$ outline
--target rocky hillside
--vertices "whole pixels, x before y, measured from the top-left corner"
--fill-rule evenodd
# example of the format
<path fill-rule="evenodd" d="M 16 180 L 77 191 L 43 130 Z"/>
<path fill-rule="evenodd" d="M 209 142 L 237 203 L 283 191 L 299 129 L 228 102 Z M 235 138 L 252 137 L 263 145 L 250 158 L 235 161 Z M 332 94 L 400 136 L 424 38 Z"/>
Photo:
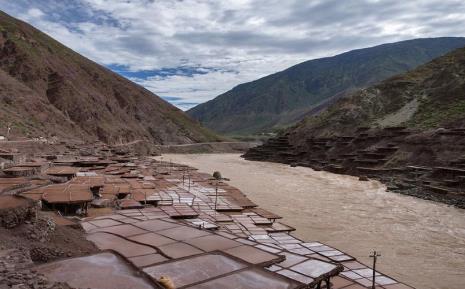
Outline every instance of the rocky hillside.
<path fill-rule="evenodd" d="M 465 48 L 461 48 L 407 73 L 389 79 L 338 101 L 318 116 L 308 118 L 276 138 L 268 140 L 264 145 L 251 149 L 243 156 L 250 160 L 262 160 L 279 162 L 310 167 L 315 169 L 374 178 L 386 183 L 390 190 L 458 206 L 465 209 L 465 138 Z"/>
<path fill-rule="evenodd" d="M 433 39 L 418 39 L 382 45 L 370 48 L 355 50 L 332 57 L 307 61 L 280 72 L 249 83 L 242 84 L 210 101 L 193 108 L 188 113 L 206 126 L 216 131 L 227 134 L 251 134 L 259 132 L 265 132 L 292 124 L 302 119 L 306 116 L 316 114 L 338 99 L 361 88 L 367 87 L 394 75 L 405 72 L 457 48 L 465 46 L 465 38 L 435 38 Z"/>
<path fill-rule="evenodd" d="M 216 140 L 217 137 L 179 110 L 144 88 L 118 75 L 80 55 L 29 25 L 0 12 L 0 135 L 5 134 L 7 126 L 11 127 L 11 133 L 18 136 L 45 137 L 57 136 L 62 139 L 100 140 L 109 143 L 117 143 L 144 140 L 159 144 L 203 142 Z"/>
<path fill-rule="evenodd" d="M 292 131 L 296 138 L 303 136 L 319 136 L 342 135 L 353 132 L 359 127 L 369 127 L 373 128 L 380 127 L 404 126 L 421 130 L 442 127 L 461 127 L 465 125 L 465 48 L 461 48 L 438 58 L 407 73 L 393 77 L 369 88 L 358 91 L 350 96 L 341 99 L 331 106 L 323 113 L 317 116 L 309 117 L 297 125 Z"/>

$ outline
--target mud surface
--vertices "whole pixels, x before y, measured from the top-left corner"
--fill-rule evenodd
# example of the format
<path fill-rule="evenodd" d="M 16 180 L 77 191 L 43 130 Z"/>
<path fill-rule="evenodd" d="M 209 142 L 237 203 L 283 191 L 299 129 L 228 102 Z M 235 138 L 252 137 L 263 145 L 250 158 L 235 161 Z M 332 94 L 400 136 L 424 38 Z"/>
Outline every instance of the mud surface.
<path fill-rule="evenodd" d="M 49 218 L 39 213 L 38 219 L 29 221 L 14 228 L 8 229 L 0 227 L 0 249 L 16 249 L 28 252 L 32 260 L 37 264 L 44 263 L 60 259 L 85 255 L 99 251 L 93 244 L 85 239 L 83 230 L 71 227 L 57 225 L 53 222 L 49 221 Z"/>
<path fill-rule="evenodd" d="M 198 168 L 204 172 L 220 171 L 223 176 L 231 179 L 230 183 L 243 191 L 260 206 L 284 217 L 284 222 L 297 228 L 295 235 L 307 240 L 322 241 L 354 256 L 365 263 L 370 263 L 369 253 L 376 248 L 382 255 L 377 266 L 384 272 L 419 289 L 464 289 L 465 279 L 465 210 L 452 207 L 403 195 L 386 192 L 385 187 L 377 181 L 361 182 L 355 177 L 334 174 L 301 167 L 293 168 L 286 165 L 274 163 L 245 161 L 236 154 L 198 154 L 194 155 L 163 155 L 164 160 L 187 164 Z"/>

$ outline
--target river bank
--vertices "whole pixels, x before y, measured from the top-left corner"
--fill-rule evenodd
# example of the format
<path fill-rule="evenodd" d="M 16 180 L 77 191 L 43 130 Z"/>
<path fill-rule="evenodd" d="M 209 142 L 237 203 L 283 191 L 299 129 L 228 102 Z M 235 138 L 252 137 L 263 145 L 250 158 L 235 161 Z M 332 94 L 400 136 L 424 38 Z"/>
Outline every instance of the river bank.
<path fill-rule="evenodd" d="M 187 164 L 209 173 L 218 170 L 226 177 L 231 178 L 230 184 L 239 188 L 261 207 L 268 209 L 284 217 L 286 223 L 297 228 L 295 235 L 304 239 L 321 241 L 349 253 L 365 263 L 370 263 L 369 253 L 374 249 L 380 251 L 382 255 L 378 265 L 381 270 L 419 289 L 462 289 L 465 281 L 465 257 L 465 225 L 464 210 L 407 196 L 386 192 L 385 187 L 377 181 L 360 182 L 354 177 L 314 171 L 303 167 L 292 168 L 283 164 L 244 161 L 238 154 L 199 154 L 197 155 L 163 155 L 164 160 Z"/>
<path fill-rule="evenodd" d="M 159 152 L 163 154 L 187 154 L 210 153 L 241 153 L 245 152 L 251 148 L 261 144 L 260 142 L 228 142 L 223 142 L 196 143 L 189 144 L 173 145 L 160 145 L 156 146 Z"/>

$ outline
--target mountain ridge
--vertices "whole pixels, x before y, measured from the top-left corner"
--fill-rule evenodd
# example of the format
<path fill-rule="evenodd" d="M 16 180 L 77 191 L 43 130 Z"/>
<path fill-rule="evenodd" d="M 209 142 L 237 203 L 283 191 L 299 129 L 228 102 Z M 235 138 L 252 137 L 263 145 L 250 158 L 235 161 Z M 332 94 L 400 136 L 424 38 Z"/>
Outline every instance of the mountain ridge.
<path fill-rule="evenodd" d="M 0 77 L 2 81 L 0 85 L 0 133 L 5 134 L 7 125 L 12 127 L 12 133 L 20 136 L 35 137 L 41 136 L 103 141 L 109 143 L 129 142 L 140 139 L 158 144 L 202 142 L 220 140 L 217 136 L 186 115 L 178 109 L 144 88 L 79 54 L 73 51 L 44 33 L 24 22 L 16 19 L 0 11 Z"/>
<path fill-rule="evenodd" d="M 305 61 L 287 69 L 264 77 L 257 80 L 239 85 L 214 99 L 190 109 L 187 113 L 198 120 L 207 127 L 221 133 L 230 134 L 245 134 L 265 132 L 295 123 L 306 116 L 318 113 L 335 100 L 359 89 L 378 82 L 397 74 L 407 71 L 427 62 L 456 48 L 465 46 L 465 38 L 455 37 L 443 37 L 441 38 L 424 38 L 384 44 L 372 47 L 353 50 L 335 56 Z"/>
<path fill-rule="evenodd" d="M 250 149 L 242 156 L 248 160 L 253 160 L 284 163 L 293 166 L 302 166 L 335 173 L 359 176 L 362 181 L 371 178 L 381 181 L 391 191 L 465 208 L 465 197 L 462 186 L 465 163 L 465 47 L 453 51 L 413 70 L 393 77 L 340 99 L 319 115 L 308 117 L 292 127 L 285 130 L 276 137 L 269 139 L 262 145 Z"/>
<path fill-rule="evenodd" d="M 340 135 L 352 132 L 359 127 L 383 128 L 393 126 L 404 126 L 420 130 L 424 130 L 442 127 L 460 127 L 464 125 L 465 115 L 465 48 L 459 48 L 443 56 L 437 58 L 406 73 L 389 78 L 375 85 L 357 92 L 348 97 L 342 98 L 331 106 L 323 113 L 317 116 L 307 118 L 296 125 L 293 131 L 318 136 Z"/>

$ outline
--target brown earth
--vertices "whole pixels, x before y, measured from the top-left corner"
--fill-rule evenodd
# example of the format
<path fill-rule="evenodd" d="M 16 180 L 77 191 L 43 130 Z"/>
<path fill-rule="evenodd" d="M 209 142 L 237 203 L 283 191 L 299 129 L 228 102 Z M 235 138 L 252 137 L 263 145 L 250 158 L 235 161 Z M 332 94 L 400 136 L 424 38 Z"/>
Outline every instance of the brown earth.
<path fill-rule="evenodd" d="M 48 138 L 55 136 L 63 139 L 98 140 L 111 144 L 140 140 L 160 144 L 205 142 L 218 140 L 218 137 L 202 127 L 180 110 L 166 102 L 151 92 L 80 55 L 29 25 L 0 11 L 0 135 L 6 135 L 8 126 L 12 127 L 11 134 L 15 136 L 37 137 L 42 136 Z"/>
<path fill-rule="evenodd" d="M 75 257 L 87 255 L 98 251 L 98 249 L 90 242 L 85 239 L 83 230 L 79 227 L 58 225 L 54 222 L 49 223 L 50 218 L 45 214 L 39 211 L 39 216 L 37 220 L 30 220 L 18 226 L 11 229 L 0 227 L 0 249 L 18 249 L 28 251 L 31 258 L 35 263 L 42 263 L 69 257 Z"/>

